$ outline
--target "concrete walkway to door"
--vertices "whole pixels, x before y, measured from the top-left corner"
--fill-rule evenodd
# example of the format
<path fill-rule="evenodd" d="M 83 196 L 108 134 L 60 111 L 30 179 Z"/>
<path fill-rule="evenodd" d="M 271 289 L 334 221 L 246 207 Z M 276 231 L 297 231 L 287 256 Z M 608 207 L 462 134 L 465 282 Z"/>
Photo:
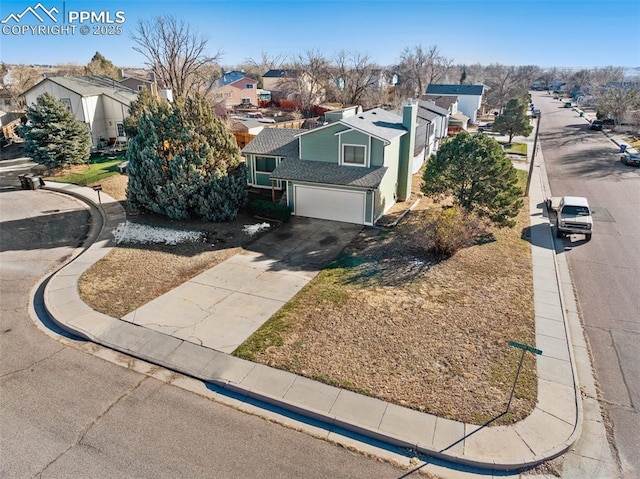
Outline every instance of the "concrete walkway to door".
<path fill-rule="evenodd" d="M 301 289 L 359 233 L 363 226 L 308 218 L 295 217 L 274 231 L 263 236 L 244 251 L 239 253 L 123 317 L 123 320 L 181 339 L 225 353 L 231 353 Z"/>

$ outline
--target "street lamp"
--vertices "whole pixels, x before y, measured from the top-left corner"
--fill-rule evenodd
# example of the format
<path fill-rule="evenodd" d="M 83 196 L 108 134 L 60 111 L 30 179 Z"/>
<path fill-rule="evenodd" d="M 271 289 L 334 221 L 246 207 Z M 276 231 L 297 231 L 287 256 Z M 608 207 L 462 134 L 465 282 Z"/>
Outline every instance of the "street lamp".
<path fill-rule="evenodd" d="M 524 196 L 528 196 L 530 188 L 530 186 L 533 170 L 537 149 L 537 144 L 539 131 L 540 121 L 542 115 L 539 110 L 537 114 L 537 119 L 535 135 L 534 140 L 533 150 L 528 173 L 527 182 L 525 191 Z"/>

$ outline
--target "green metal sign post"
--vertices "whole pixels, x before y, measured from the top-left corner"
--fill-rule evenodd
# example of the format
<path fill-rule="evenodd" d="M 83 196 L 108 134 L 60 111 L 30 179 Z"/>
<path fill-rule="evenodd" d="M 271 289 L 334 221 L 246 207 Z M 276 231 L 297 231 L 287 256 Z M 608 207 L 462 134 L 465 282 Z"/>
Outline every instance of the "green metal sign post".
<path fill-rule="evenodd" d="M 524 360 L 525 354 L 528 351 L 532 353 L 537 355 L 541 355 L 542 351 L 531 346 L 513 341 L 509 341 L 509 346 L 517 348 L 522 350 L 522 352 L 518 367 L 509 399 L 505 413 L 506 414 L 509 410 L 515 390 L 517 382 L 521 369 Z"/>

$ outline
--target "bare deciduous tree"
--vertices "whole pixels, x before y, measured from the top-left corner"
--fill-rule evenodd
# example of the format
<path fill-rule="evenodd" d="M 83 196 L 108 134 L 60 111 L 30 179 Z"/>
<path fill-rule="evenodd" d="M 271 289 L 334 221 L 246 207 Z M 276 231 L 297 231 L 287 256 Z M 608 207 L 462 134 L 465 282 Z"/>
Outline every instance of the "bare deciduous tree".
<path fill-rule="evenodd" d="M 519 91 L 516 67 L 499 64 L 491 64 L 486 69 L 486 78 L 485 82 L 490 88 L 485 100 L 489 107 L 501 111 L 509 100 L 515 98 L 519 98 Z"/>
<path fill-rule="evenodd" d="M 329 62 L 319 51 L 313 50 L 309 50 L 304 53 L 297 55 L 286 68 L 290 74 L 281 80 L 278 88 L 299 101 L 304 115 L 309 116 L 311 106 L 323 101 L 325 96 L 329 79 Z"/>
<path fill-rule="evenodd" d="M 208 92 L 216 78 L 211 75 L 219 75 L 219 68 L 215 68 L 223 52 L 219 51 L 214 54 L 209 54 L 207 47 L 209 40 L 191 30 L 190 26 L 183 21 L 171 16 L 159 16 L 151 21 L 139 20 L 135 33 L 131 36 L 136 45 L 132 48 L 144 56 L 147 64 L 156 75 L 156 79 L 163 88 L 170 88 L 175 96 L 186 97 Z"/>
<path fill-rule="evenodd" d="M 421 45 L 417 45 L 412 49 L 406 47 L 403 51 L 400 58 L 400 62 L 397 66 L 401 79 L 400 92 L 406 96 L 419 97 L 425 94 L 428 85 L 434 83 L 438 83 L 445 78 L 452 65 L 452 60 L 445 57 L 441 54 L 437 46 L 432 46 L 426 51 Z"/>
<path fill-rule="evenodd" d="M 336 100 L 346 106 L 348 106 L 360 104 L 366 93 L 372 90 L 376 79 L 375 74 L 378 69 L 377 65 L 373 63 L 368 55 L 356 52 L 341 51 L 335 57 L 330 72 L 335 94 Z"/>
<path fill-rule="evenodd" d="M 7 90 L 16 104 L 21 107 L 27 106 L 24 103 L 24 98 L 20 97 L 23 93 L 41 80 L 43 75 L 35 68 L 27 65 L 16 65 L 9 67 L 3 64 L 2 86 Z"/>
<path fill-rule="evenodd" d="M 262 77 L 267 71 L 274 69 L 280 69 L 284 64 L 286 60 L 286 56 L 284 54 L 270 55 L 266 52 L 261 52 L 261 58 L 259 59 L 248 58 L 241 66 L 241 68 L 247 76 L 258 81 L 258 87 L 263 88 Z"/>
<path fill-rule="evenodd" d="M 598 103 L 598 112 L 601 114 L 610 115 L 614 118 L 617 125 L 621 124 L 628 112 L 640 107 L 640 90 L 637 86 L 621 84 L 612 86 L 606 87 Z"/>

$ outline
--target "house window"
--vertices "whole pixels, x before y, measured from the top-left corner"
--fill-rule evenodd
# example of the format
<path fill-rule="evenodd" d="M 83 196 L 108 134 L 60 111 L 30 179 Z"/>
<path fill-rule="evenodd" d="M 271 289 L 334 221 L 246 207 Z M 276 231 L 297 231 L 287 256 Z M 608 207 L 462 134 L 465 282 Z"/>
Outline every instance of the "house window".
<path fill-rule="evenodd" d="M 61 98 L 60 100 L 67 108 L 70 112 L 72 112 L 72 108 L 70 99 L 68 98 Z"/>
<path fill-rule="evenodd" d="M 116 124 L 117 132 L 117 136 L 120 137 L 124 137 L 125 135 L 126 137 L 123 123 L 119 122 L 117 123 Z"/>
<path fill-rule="evenodd" d="M 246 89 L 253 89 L 253 84 L 249 84 L 251 83 L 247 84 L 246 85 Z"/>
<path fill-rule="evenodd" d="M 137 88 L 138 92 L 140 92 L 145 89 L 145 86 L 143 85 L 138 85 Z"/>
<path fill-rule="evenodd" d="M 10 106 L 11 104 L 11 99 L 4 99 L 4 105 L 6 106 Z"/>
<path fill-rule="evenodd" d="M 246 104 L 251 104 L 251 99 L 249 98 L 242 98 L 241 101 L 243 105 Z"/>
<path fill-rule="evenodd" d="M 274 171 L 276 167 L 276 159 L 271 157 L 261 157 L 257 156 L 255 160 L 256 160 L 256 172 L 270 173 Z"/>
<path fill-rule="evenodd" d="M 366 165 L 366 150 L 364 146 L 358 145 L 343 145 L 343 164 L 349 165 L 362 166 Z"/>

